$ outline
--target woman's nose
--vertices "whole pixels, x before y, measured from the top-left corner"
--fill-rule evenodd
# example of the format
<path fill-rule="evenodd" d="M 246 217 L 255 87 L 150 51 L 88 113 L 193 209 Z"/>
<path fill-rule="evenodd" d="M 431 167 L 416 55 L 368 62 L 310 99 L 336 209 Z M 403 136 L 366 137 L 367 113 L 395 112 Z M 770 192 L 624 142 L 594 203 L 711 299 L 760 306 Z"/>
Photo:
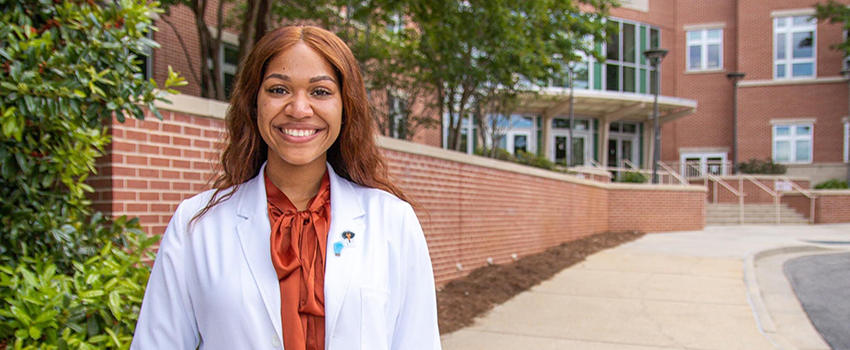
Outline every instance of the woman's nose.
<path fill-rule="evenodd" d="M 309 117 L 313 115 L 312 107 L 310 103 L 309 98 L 305 93 L 295 93 L 290 102 L 286 107 L 285 112 L 288 116 L 295 118 L 304 118 Z"/>

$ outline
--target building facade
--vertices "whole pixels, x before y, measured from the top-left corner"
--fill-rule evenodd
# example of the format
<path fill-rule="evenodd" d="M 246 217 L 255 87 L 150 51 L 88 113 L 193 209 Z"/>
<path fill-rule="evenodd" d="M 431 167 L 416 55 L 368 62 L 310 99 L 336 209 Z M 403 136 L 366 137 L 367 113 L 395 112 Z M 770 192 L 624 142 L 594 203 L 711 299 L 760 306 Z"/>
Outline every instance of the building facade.
<path fill-rule="evenodd" d="M 811 19 L 817 0 L 719 0 L 715 1 L 631 0 L 611 12 L 611 19 L 620 29 L 608 43 L 598 45 L 607 59 L 602 63 L 589 58 L 576 69 L 574 98 L 575 122 L 570 134 L 568 118 L 570 87 L 556 82 L 525 102 L 517 114 L 499 122 L 504 136 L 497 145 L 513 153 L 521 150 L 541 155 L 566 166 L 568 149 L 572 148 L 572 165 L 595 167 L 652 167 L 653 90 L 660 86 L 661 160 L 672 169 L 686 176 L 704 173 L 729 174 L 736 149 L 738 163 L 754 159 L 769 159 L 787 166 L 789 175 L 810 177 L 813 184 L 832 178 L 846 178 L 850 136 L 848 80 L 841 75 L 846 60 L 842 53 L 831 48 L 846 38 L 841 25 Z M 191 11 L 177 6 L 170 12 L 174 28 L 159 20 L 152 38 L 163 45 L 149 60 L 147 67 L 155 79 L 164 79 L 169 64 L 183 73 L 189 70 L 188 60 L 195 60 L 193 67 L 201 67 L 198 57 L 185 52 L 197 52 L 197 40 Z M 477 146 L 493 146 L 475 124 L 467 121 L 463 129 L 463 149 L 471 154 Z M 223 80 L 232 79 L 237 65 L 226 52 L 235 51 L 239 43 L 236 33 L 224 31 Z M 446 145 L 446 119 L 443 127 L 420 132 L 413 141 L 439 147 Z M 654 79 L 654 69 L 641 53 L 653 47 L 670 50 L 661 65 L 659 82 Z M 727 73 L 742 72 L 747 76 L 738 84 L 737 126 L 734 115 L 734 89 Z M 181 91 L 197 97 L 201 90 L 189 77 L 190 84 Z M 186 48 L 177 41 L 179 31 Z"/>

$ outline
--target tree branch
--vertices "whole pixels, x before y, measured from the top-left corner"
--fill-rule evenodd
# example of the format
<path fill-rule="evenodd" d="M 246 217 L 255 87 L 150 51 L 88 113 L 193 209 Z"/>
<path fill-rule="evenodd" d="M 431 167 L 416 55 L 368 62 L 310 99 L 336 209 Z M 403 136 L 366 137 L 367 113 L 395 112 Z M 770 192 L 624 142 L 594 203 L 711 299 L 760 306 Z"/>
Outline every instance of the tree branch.
<path fill-rule="evenodd" d="M 175 25 L 171 22 L 169 18 L 163 16 L 159 18 L 161 18 L 165 23 L 169 25 L 175 34 L 180 45 L 185 54 L 191 75 L 195 84 L 201 85 L 200 79 L 198 78 L 197 73 L 192 62 L 191 56 L 184 41 L 180 32 L 176 29 Z"/>

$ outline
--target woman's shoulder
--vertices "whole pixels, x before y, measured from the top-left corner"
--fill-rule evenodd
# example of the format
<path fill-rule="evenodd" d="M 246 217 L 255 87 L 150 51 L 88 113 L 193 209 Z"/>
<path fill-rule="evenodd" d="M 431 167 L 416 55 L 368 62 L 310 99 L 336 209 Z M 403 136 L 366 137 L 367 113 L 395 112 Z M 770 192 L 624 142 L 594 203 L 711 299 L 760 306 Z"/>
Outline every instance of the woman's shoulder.
<path fill-rule="evenodd" d="M 199 193 L 191 197 L 184 199 L 179 205 L 174 215 L 182 218 L 187 222 L 204 209 L 207 205 L 213 201 L 213 196 L 216 199 L 222 198 L 222 201 L 209 209 L 213 211 L 220 207 L 227 206 L 233 202 L 240 189 L 234 187 L 236 186 L 218 190 L 214 189 L 210 189 Z"/>
<path fill-rule="evenodd" d="M 364 207 L 377 206 L 383 207 L 392 210 L 404 211 L 412 208 L 409 203 L 399 198 L 395 195 L 385 190 L 381 189 L 362 186 L 352 182 L 350 182 L 355 193 L 357 193 L 363 202 Z"/>

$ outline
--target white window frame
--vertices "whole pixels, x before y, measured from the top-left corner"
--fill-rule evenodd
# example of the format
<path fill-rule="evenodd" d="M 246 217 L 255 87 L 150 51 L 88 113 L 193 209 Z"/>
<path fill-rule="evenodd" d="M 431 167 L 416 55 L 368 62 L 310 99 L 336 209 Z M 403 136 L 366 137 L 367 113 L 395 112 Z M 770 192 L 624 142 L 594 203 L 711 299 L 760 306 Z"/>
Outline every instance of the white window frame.
<path fill-rule="evenodd" d="M 814 144 L 813 140 L 814 132 L 813 123 L 790 123 L 786 124 L 776 124 L 772 125 L 772 138 L 771 142 L 772 154 L 772 158 L 775 162 L 783 164 L 811 164 L 813 161 L 813 154 Z M 804 161 L 797 160 L 796 147 L 796 141 L 800 140 L 808 140 L 810 144 L 808 160 Z M 776 159 L 777 149 L 776 145 L 778 141 L 789 141 L 790 146 L 789 155 L 790 160 L 781 162 Z M 776 131 L 778 127 L 790 127 L 790 135 L 786 136 L 777 136 Z M 796 129 L 799 127 L 809 127 L 810 131 L 809 135 L 797 135 Z"/>
<path fill-rule="evenodd" d="M 686 71 L 693 71 L 722 70 L 724 66 L 723 56 L 723 37 L 724 33 L 722 28 L 710 28 L 708 29 L 699 29 L 686 31 Z M 708 67 L 708 45 L 719 44 L 719 65 L 716 67 Z M 701 51 L 700 54 L 700 65 L 696 68 L 691 67 L 691 46 L 699 46 Z M 708 39 L 708 31 L 714 31 L 716 30 L 720 32 L 720 37 L 716 39 Z M 694 32 L 699 32 L 701 36 L 699 40 L 692 40 L 690 34 Z"/>
<path fill-rule="evenodd" d="M 850 121 L 846 121 L 848 122 L 844 122 L 844 162 L 846 163 L 850 163 Z"/>
<path fill-rule="evenodd" d="M 507 150 L 511 155 L 515 154 L 514 146 L 514 136 L 526 136 L 527 144 L 526 148 L 526 152 L 534 154 L 535 152 L 533 145 L 532 138 L 532 129 L 521 128 L 517 130 L 512 130 L 506 133 L 506 142 Z"/>
<path fill-rule="evenodd" d="M 812 22 L 802 25 L 793 25 L 794 17 L 811 17 L 808 15 L 791 16 L 777 17 L 773 18 L 773 44 L 772 67 L 774 80 L 812 79 L 817 77 L 817 20 L 812 20 Z M 813 41 L 812 46 L 812 58 L 793 58 L 793 34 L 803 32 L 812 32 Z M 812 63 L 812 75 L 808 76 L 792 76 L 792 66 L 799 63 Z M 785 59 L 777 59 L 777 38 L 780 34 L 785 34 Z M 777 66 L 780 64 L 785 64 L 785 77 L 779 77 Z M 777 25 L 781 19 L 785 21 L 785 26 L 781 28 Z"/>
<path fill-rule="evenodd" d="M 686 163 L 688 158 L 699 158 L 699 171 L 701 175 L 706 173 L 708 170 L 708 158 L 721 158 L 721 176 L 729 174 L 727 165 L 728 161 L 727 154 L 726 152 L 680 152 L 680 174 L 689 174 L 689 170 Z"/>
<path fill-rule="evenodd" d="M 581 165 L 590 166 L 593 158 L 593 122 L 591 119 L 583 118 L 575 118 L 575 124 L 577 125 L 579 121 L 584 121 L 588 123 L 588 128 L 584 130 L 573 130 L 573 137 L 579 137 L 584 138 L 584 164 L 574 164 L 577 165 Z M 549 160 L 555 163 L 556 147 L 555 137 L 558 136 L 567 138 L 567 147 L 572 147 L 572 142 L 569 138 L 569 129 L 555 129 L 553 124 L 551 128 L 550 136 L 551 142 L 549 149 L 551 156 Z M 548 123 L 554 123 L 554 118 L 549 118 Z M 557 117 L 559 118 L 566 119 L 565 117 Z"/>

